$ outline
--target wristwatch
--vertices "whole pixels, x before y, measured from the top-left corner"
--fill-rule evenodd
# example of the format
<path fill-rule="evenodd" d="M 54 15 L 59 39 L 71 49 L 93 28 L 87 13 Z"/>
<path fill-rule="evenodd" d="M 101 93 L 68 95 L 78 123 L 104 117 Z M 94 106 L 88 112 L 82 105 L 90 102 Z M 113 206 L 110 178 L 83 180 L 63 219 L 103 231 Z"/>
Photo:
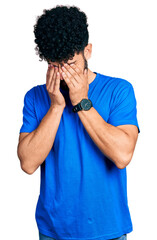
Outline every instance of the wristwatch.
<path fill-rule="evenodd" d="M 72 111 L 75 113 L 81 110 L 85 110 L 86 111 L 90 109 L 93 105 L 90 99 L 82 99 L 78 104 L 73 107 Z"/>

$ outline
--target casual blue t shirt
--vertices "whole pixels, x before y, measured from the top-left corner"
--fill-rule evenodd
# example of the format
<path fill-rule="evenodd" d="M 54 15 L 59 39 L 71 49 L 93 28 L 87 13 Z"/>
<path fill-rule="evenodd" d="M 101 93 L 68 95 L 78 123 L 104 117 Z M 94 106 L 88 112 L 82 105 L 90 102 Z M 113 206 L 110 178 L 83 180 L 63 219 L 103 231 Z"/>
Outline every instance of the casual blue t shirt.
<path fill-rule="evenodd" d="M 63 112 L 60 123 L 53 146 L 46 159 L 41 165 L 41 177 L 40 194 L 38 200 L 35 214 L 38 228 L 41 233 L 55 239 L 102 240 L 116 238 L 133 230 L 128 204 L 127 195 L 127 181 L 126 168 L 122 169 L 118 169 L 115 164 L 102 153 L 88 134 L 77 113 L 73 113 L 72 106 L 69 96 L 64 90 L 60 90 L 66 99 L 66 106 Z M 139 132 L 140 132 L 137 119 L 136 101 L 133 87 L 131 83 L 123 79 L 111 77 L 97 73 L 94 81 L 89 84 L 88 98 L 92 101 L 93 106 L 106 122 L 115 126 L 127 124 L 132 124 L 137 126 Z M 36 129 L 49 109 L 51 102 L 46 87 L 46 83 L 42 85 L 38 85 L 32 88 L 25 94 L 23 112 L 23 124 L 19 132 L 31 132 Z"/>

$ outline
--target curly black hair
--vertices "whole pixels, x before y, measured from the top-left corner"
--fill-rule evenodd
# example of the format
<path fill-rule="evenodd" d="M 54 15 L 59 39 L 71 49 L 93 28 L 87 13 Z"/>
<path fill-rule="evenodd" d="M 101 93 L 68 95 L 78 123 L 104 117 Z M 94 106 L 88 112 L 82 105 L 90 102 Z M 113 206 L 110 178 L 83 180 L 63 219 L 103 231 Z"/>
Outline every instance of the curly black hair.
<path fill-rule="evenodd" d="M 75 53 L 80 54 L 78 53 L 83 52 L 85 47 L 88 43 L 89 35 L 87 27 L 88 27 L 86 14 L 80 10 L 80 8 L 73 6 L 69 6 L 57 5 L 56 7 L 48 10 L 44 9 L 42 16 L 37 16 L 37 20 L 34 26 L 35 43 L 38 45 L 35 47 L 36 53 L 40 58 L 42 62 L 43 58 L 46 61 L 57 62 L 61 63 L 61 61 L 66 62 L 74 57 Z"/>

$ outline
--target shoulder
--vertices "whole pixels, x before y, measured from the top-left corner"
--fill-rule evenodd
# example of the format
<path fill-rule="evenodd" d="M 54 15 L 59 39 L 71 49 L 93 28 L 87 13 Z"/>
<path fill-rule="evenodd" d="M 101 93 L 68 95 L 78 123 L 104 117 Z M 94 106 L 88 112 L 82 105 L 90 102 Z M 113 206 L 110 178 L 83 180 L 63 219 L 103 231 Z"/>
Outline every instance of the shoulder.
<path fill-rule="evenodd" d="M 26 104 L 30 104 L 36 106 L 34 105 L 39 105 L 40 103 L 40 106 L 42 102 L 47 102 L 49 101 L 48 96 L 48 94 L 46 88 L 46 84 L 41 84 L 43 85 L 38 85 L 34 86 L 27 90 L 24 96 L 24 103 Z"/>
<path fill-rule="evenodd" d="M 43 85 L 38 85 L 34 86 L 28 90 L 25 96 L 25 104 L 26 104 L 33 107 L 34 108 L 38 119 L 41 120 L 44 116 L 48 110 L 50 106 L 50 99 L 46 88 L 46 84 L 41 84 Z"/>
<path fill-rule="evenodd" d="M 131 83 L 127 80 L 122 78 L 118 78 L 114 77 L 113 80 L 113 94 L 119 97 L 122 95 L 128 95 L 131 90 L 132 92 L 133 88 L 133 87 Z"/>
<path fill-rule="evenodd" d="M 114 77 L 106 75 L 99 73 L 98 72 L 99 77 L 101 80 L 106 82 L 110 84 L 114 87 L 121 87 L 125 86 L 123 87 L 129 87 L 133 85 L 127 80 L 119 77 Z"/>
<path fill-rule="evenodd" d="M 31 88 L 27 90 L 25 95 L 31 97 L 36 97 L 41 94 L 45 94 L 46 92 L 46 84 L 41 84 L 43 85 L 38 85 L 34 86 Z"/>
<path fill-rule="evenodd" d="M 115 92 L 115 94 L 119 92 L 128 91 L 129 91 L 129 89 L 133 88 L 132 83 L 127 80 L 123 78 L 117 77 L 108 76 L 103 74 L 100 74 L 99 72 L 99 79 L 101 79 L 101 84 L 102 84 L 108 88 L 108 90 L 109 90 L 114 94 Z"/>

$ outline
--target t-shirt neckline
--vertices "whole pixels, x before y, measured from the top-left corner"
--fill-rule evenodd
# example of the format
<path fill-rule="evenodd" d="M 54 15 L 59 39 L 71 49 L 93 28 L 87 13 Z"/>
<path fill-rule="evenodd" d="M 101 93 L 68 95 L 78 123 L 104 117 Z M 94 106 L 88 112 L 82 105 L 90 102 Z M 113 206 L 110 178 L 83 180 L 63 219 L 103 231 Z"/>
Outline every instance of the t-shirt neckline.
<path fill-rule="evenodd" d="M 96 75 L 94 79 L 89 85 L 89 89 L 95 85 L 99 77 L 99 73 L 95 72 L 94 72 Z"/>

